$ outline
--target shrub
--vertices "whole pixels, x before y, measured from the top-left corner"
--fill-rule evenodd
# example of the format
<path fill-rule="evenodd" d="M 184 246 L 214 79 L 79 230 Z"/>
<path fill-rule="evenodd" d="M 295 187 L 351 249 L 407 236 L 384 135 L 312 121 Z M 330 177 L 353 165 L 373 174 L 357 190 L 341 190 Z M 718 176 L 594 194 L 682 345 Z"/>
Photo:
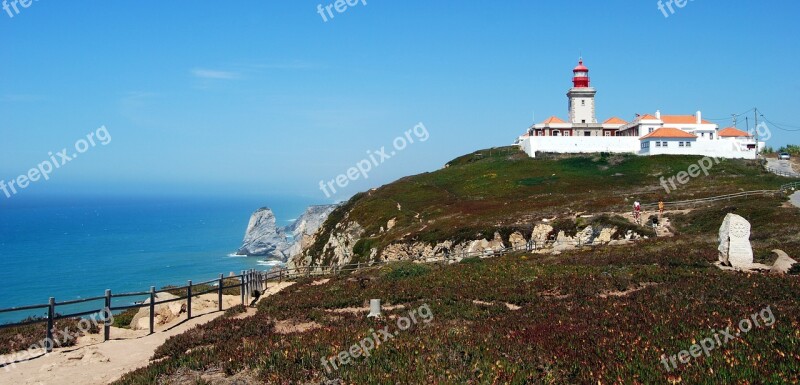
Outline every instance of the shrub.
<path fill-rule="evenodd" d="M 392 280 L 400 280 L 409 278 L 422 276 L 428 274 L 431 270 L 429 266 L 408 262 L 403 262 L 391 267 L 391 271 L 386 274 L 386 278 Z"/>
<path fill-rule="evenodd" d="M 467 264 L 478 264 L 483 263 L 483 259 L 479 257 L 468 257 L 470 258 L 465 258 L 460 261 L 460 263 Z"/>
<path fill-rule="evenodd" d="M 120 328 L 129 328 L 132 321 L 134 317 L 140 309 L 136 308 L 132 308 L 134 309 L 129 309 L 118 314 L 113 316 L 113 326 Z"/>
<path fill-rule="evenodd" d="M 244 313 L 247 311 L 246 307 L 243 305 L 237 305 L 233 307 L 228 309 L 224 311 L 223 317 L 227 318 L 236 316 L 236 315 Z"/>
<path fill-rule="evenodd" d="M 577 235 L 578 230 L 576 222 L 570 218 L 566 218 L 564 219 L 559 219 L 555 220 L 552 224 L 553 229 L 548 235 L 548 237 L 552 236 L 557 237 L 560 232 L 564 230 L 565 236 L 573 237 Z"/>

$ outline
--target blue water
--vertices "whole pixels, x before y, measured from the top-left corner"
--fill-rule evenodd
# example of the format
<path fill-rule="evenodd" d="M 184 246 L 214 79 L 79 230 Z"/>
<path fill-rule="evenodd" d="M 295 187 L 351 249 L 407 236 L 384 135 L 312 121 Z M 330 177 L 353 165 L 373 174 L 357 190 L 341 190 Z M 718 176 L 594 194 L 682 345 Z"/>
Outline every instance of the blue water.
<path fill-rule="evenodd" d="M 251 213 L 261 206 L 269 206 L 275 211 L 279 225 L 285 225 L 302 213 L 308 203 L 301 199 L 265 198 L 218 199 L 214 198 L 43 198 L 15 197 L 0 203 L 0 308 L 46 303 L 51 295 L 59 301 L 101 296 L 108 288 L 117 293 L 147 291 L 152 286 L 185 285 L 189 279 L 200 282 L 252 268 L 269 269 L 261 258 L 231 257 L 240 245 Z M 0 322 L 16 321 L 29 315 L 44 315 L 45 311 L 0 314 Z M 57 308 L 63 314 L 102 306 L 102 301 L 80 306 Z M 128 303 L 134 299 L 116 301 L 114 306 Z"/>

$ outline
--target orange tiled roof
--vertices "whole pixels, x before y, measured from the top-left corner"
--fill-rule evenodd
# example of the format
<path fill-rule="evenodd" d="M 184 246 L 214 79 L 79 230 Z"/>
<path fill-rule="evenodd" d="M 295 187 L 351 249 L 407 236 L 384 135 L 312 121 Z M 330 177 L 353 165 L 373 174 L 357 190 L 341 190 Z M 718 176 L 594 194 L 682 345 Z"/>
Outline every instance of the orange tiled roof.
<path fill-rule="evenodd" d="M 658 129 L 640 138 L 640 140 L 648 139 L 653 138 L 689 138 L 696 139 L 697 136 L 679 129 L 670 127 L 663 127 Z"/>
<path fill-rule="evenodd" d="M 544 121 L 543 124 L 564 123 L 566 123 L 566 122 L 555 116 L 551 116 L 551 117 Z"/>
<path fill-rule="evenodd" d="M 627 122 L 617 117 L 612 117 L 602 123 L 605 124 L 618 124 L 622 125 L 627 124 Z"/>
<path fill-rule="evenodd" d="M 719 131 L 718 134 L 721 137 L 749 137 L 753 136 L 748 133 L 738 129 L 734 127 L 728 127 Z"/>
<path fill-rule="evenodd" d="M 666 124 L 697 124 L 697 117 L 694 115 L 661 115 L 661 120 Z M 702 120 L 702 124 L 713 124 L 708 121 Z"/>
<path fill-rule="evenodd" d="M 649 114 L 645 114 L 645 115 L 640 116 L 639 115 L 638 120 L 657 120 L 659 119 L 654 116 Z"/>

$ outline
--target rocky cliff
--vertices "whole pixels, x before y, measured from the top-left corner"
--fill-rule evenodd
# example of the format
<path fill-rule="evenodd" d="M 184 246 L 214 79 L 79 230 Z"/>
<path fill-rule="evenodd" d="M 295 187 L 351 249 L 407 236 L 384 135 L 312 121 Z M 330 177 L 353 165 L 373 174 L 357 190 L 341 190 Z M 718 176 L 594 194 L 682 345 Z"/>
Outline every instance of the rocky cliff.
<path fill-rule="evenodd" d="M 292 245 L 284 252 L 289 257 L 297 255 L 301 253 L 303 249 L 314 243 L 315 239 L 315 234 L 331 213 L 337 206 L 335 205 L 317 205 L 308 207 L 304 213 L 291 225 L 286 227 L 285 231 L 289 235 Z"/>
<path fill-rule="evenodd" d="M 314 235 L 330 214 L 336 207 L 336 205 L 318 205 L 310 207 L 291 225 L 284 227 L 277 227 L 276 219 L 271 209 L 264 207 L 253 213 L 249 222 L 242 245 L 236 254 L 246 256 L 259 256 L 286 261 L 292 256 L 300 253 L 303 248 L 314 242 Z"/>
<path fill-rule="evenodd" d="M 599 217 L 594 223 L 565 230 L 558 227 L 561 223 L 540 223 L 529 226 L 527 230 L 523 227 L 515 229 L 505 227 L 493 232 L 476 233 L 473 237 L 447 239 L 435 242 L 399 239 L 382 247 L 370 237 L 364 237 L 364 229 L 356 222 L 348 221 L 337 223 L 329 234 L 319 256 L 314 254 L 314 248 L 304 248 L 302 254 L 295 254 L 289 261 L 289 268 L 310 266 L 315 267 L 374 261 L 427 260 L 436 260 L 447 256 L 457 261 L 466 257 L 489 256 L 502 249 L 511 248 L 522 250 L 529 248 L 541 252 L 555 253 L 580 247 L 622 243 L 651 236 L 644 228 L 637 231 L 624 224 L 618 226 L 614 223 L 622 218 Z"/>
<path fill-rule="evenodd" d="M 250 256 L 264 256 L 284 260 L 287 258 L 284 252 L 290 245 L 287 239 L 284 229 L 276 226 L 276 219 L 271 209 L 265 207 L 257 210 L 251 217 L 243 240 L 243 244 L 237 252 L 237 255 Z"/>

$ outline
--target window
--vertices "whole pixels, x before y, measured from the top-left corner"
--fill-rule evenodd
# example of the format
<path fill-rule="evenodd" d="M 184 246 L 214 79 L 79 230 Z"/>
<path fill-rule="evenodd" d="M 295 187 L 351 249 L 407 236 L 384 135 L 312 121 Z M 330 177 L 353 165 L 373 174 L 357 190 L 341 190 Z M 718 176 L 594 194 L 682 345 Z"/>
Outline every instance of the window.
<path fill-rule="evenodd" d="M 705 133 L 703 132 L 701 132 L 701 137 L 705 137 Z"/>
<path fill-rule="evenodd" d="M 584 106 L 585 106 L 585 100 L 581 100 L 581 105 Z"/>
<path fill-rule="evenodd" d="M 661 147 L 661 143 L 660 141 L 656 141 L 658 142 L 654 142 L 656 143 L 656 147 Z"/>
<path fill-rule="evenodd" d="M 686 142 L 686 147 L 691 147 L 691 142 Z"/>
<path fill-rule="evenodd" d="M 564 131 L 563 134 L 563 136 L 571 136 L 571 132 L 569 131 Z"/>
<path fill-rule="evenodd" d="M 684 147 L 684 142 L 679 142 L 679 147 Z"/>
<path fill-rule="evenodd" d="M 666 142 L 662 142 L 662 147 L 668 147 L 668 142 L 664 141 Z"/>
<path fill-rule="evenodd" d="M 710 137 L 710 139 L 713 139 L 714 138 L 714 134 L 713 133 L 709 133 Z"/>
<path fill-rule="evenodd" d="M 609 131 L 605 131 L 604 134 L 604 136 L 611 136 L 611 132 Z"/>
<path fill-rule="evenodd" d="M 584 120 L 580 121 L 584 124 L 586 123 L 586 120 Z"/>
<path fill-rule="evenodd" d="M 652 127 L 649 128 L 649 133 L 652 133 L 654 130 L 654 128 Z"/>
<path fill-rule="evenodd" d="M 584 136 L 591 136 L 591 132 L 589 131 L 584 131 Z"/>

